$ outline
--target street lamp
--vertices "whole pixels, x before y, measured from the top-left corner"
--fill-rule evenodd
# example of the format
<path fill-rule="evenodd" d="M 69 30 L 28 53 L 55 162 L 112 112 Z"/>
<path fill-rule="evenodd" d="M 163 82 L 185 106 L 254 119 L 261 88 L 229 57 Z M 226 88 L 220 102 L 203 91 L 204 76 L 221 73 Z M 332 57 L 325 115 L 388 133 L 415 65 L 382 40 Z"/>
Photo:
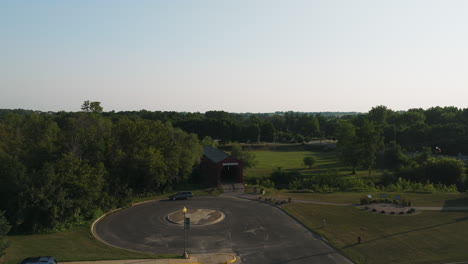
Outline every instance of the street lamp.
<path fill-rule="evenodd" d="M 184 249 L 183 258 L 188 259 L 189 257 L 186 250 L 186 214 L 187 210 L 185 206 L 182 210 L 182 211 L 184 215 L 183 227 L 184 229 Z"/>

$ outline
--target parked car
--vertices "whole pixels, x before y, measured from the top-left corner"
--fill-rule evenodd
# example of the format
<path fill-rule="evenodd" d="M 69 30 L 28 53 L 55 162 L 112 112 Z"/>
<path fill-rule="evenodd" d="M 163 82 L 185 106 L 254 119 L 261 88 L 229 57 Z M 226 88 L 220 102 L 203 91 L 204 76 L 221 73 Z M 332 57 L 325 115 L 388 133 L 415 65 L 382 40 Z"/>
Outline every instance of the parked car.
<path fill-rule="evenodd" d="M 187 192 L 188 191 L 184 192 L 179 192 L 170 196 L 169 197 L 170 200 L 187 199 L 192 198 L 193 196 L 192 192 Z"/>
<path fill-rule="evenodd" d="M 20 262 L 20 264 L 56 264 L 58 263 L 54 257 L 47 256 L 43 256 L 41 257 L 33 257 L 27 258 Z"/>

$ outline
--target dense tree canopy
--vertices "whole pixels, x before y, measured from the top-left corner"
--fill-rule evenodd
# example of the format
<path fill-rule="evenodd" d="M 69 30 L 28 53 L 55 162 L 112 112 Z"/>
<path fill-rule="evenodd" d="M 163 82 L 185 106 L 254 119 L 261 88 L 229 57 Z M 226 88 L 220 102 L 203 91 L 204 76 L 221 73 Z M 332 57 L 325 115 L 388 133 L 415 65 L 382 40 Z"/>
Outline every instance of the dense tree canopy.
<path fill-rule="evenodd" d="M 132 193 L 160 192 L 176 183 L 188 182 L 193 168 L 199 161 L 202 154 L 202 148 L 196 135 L 187 133 L 178 128 L 174 128 L 170 123 L 123 116 L 109 117 L 102 114 L 102 109 L 99 103 L 86 101 L 82 112 L 70 113 L 61 112 L 56 114 L 28 112 L 21 113 L 11 112 L 0 114 L 0 209 L 5 211 L 5 216 L 12 225 L 15 231 L 28 232 L 36 232 L 47 229 L 66 227 L 93 218 L 102 211 L 128 203 Z"/>

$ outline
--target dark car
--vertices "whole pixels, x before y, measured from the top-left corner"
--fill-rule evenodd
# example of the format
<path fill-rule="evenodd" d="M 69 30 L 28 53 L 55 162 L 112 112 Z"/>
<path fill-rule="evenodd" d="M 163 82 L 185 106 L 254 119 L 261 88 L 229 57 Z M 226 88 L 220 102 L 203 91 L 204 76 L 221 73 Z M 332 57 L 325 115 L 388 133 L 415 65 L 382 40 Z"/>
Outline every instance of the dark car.
<path fill-rule="evenodd" d="M 59 263 L 54 259 L 56 258 L 48 256 L 44 256 L 42 257 L 32 257 L 24 259 L 20 264 L 55 264 Z"/>
<path fill-rule="evenodd" d="M 187 199 L 192 198 L 193 196 L 192 192 L 179 192 L 175 194 L 174 194 L 169 197 L 170 200 Z"/>

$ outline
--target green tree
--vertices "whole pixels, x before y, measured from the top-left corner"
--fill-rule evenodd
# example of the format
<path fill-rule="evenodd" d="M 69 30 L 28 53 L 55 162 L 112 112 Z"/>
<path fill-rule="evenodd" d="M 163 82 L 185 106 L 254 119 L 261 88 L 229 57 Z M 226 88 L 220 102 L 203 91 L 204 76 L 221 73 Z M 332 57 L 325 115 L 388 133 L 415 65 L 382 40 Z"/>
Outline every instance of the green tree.
<path fill-rule="evenodd" d="M 403 152 L 400 145 L 396 144 L 395 141 L 391 141 L 385 149 L 384 154 L 384 158 L 385 168 L 395 170 L 397 170 L 408 165 L 410 161 L 410 160 Z"/>
<path fill-rule="evenodd" d="M 376 161 L 376 155 L 378 151 L 383 145 L 383 138 L 380 130 L 376 129 L 372 122 L 367 121 L 369 120 L 364 120 L 363 124 L 358 130 L 356 134 L 357 138 L 356 146 L 359 159 L 358 163 L 362 166 L 368 169 L 369 177 L 371 176 L 371 173 Z"/>
<path fill-rule="evenodd" d="M 7 239 L 7 235 L 11 227 L 8 222 L 4 216 L 4 212 L 0 211 L 0 260 L 5 253 L 5 251 L 9 244 Z"/>
<path fill-rule="evenodd" d="M 205 136 L 201 142 L 201 145 L 204 146 L 210 146 L 216 148 L 218 147 L 218 142 L 214 140 L 210 137 L 209 136 Z"/>
<path fill-rule="evenodd" d="M 283 188 L 287 188 L 289 183 L 293 182 L 295 180 L 300 178 L 300 173 L 296 171 L 291 171 L 287 172 L 283 171 L 281 167 L 279 167 L 271 174 L 270 178 L 272 182 L 273 181 L 276 188 L 279 189 Z"/>
<path fill-rule="evenodd" d="M 256 163 L 257 163 L 256 159 L 255 154 L 251 153 L 252 152 L 242 150 L 242 149 L 241 145 L 237 143 L 233 143 L 232 146 L 231 152 L 231 156 L 242 161 L 244 168 L 248 168 L 255 167 Z"/>
<path fill-rule="evenodd" d="M 261 141 L 266 142 L 273 142 L 275 141 L 276 133 L 275 129 L 272 123 L 268 122 L 263 122 L 260 127 L 260 137 Z"/>
<path fill-rule="evenodd" d="M 50 167 L 47 176 L 53 183 L 55 189 L 43 190 L 46 193 L 53 193 L 49 196 L 52 202 L 50 205 L 50 215 L 53 216 L 58 225 L 70 225 L 83 220 L 90 220 L 101 207 L 104 181 L 106 170 L 102 163 L 97 164 L 93 166 L 75 156 L 71 153 L 65 155 Z"/>
<path fill-rule="evenodd" d="M 309 169 L 313 166 L 314 166 L 316 162 L 316 158 L 312 156 L 308 156 L 310 157 L 304 157 L 303 159 L 303 163 L 304 165 L 309 167 Z"/>
<path fill-rule="evenodd" d="M 81 105 L 81 110 L 85 112 L 89 112 L 100 113 L 103 111 L 103 107 L 100 104 L 100 102 L 95 102 L 97 101 L 91 102 L 88 99 L 86 102 L 85 100 L 82 106 Z"/>
<path fill-rule="evenodd" d="M 336 134 L 338 142 L 337 143 L 337 147 L 339 154 L 340 160 L 346 164 L 351 166 L 352 170 L 352 174 L 356 174 L 356 169 L 359 163 L 359 155 L 358 142 L 356 132 L 356 128 L 351 122 L 342 120 L 342 121 L 338 123 Z"/>
<path fill-rule="evenodd" d="M 439 158 L 429 158 L 424 166 L 427 180 L 433 183 L 439 183 L 447 185 L 455 184 L 461 191 L 465 191 L 463 189 L 465 181 L 465 167 L 463 162 L 454 158 L 441 157 Z"/>
<path fill-rule="evenodd" d="M 378 125 L 379 126 L 384 126 L 386 125 L 389 118 L 393 115 L 393 111 L 387 108 L 386 106 L 381 105 L 379 106 L 374 107 L 369 111 L 368 115 L 370 121 Z"/>

